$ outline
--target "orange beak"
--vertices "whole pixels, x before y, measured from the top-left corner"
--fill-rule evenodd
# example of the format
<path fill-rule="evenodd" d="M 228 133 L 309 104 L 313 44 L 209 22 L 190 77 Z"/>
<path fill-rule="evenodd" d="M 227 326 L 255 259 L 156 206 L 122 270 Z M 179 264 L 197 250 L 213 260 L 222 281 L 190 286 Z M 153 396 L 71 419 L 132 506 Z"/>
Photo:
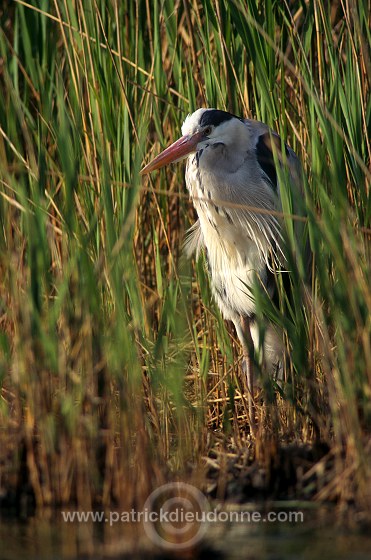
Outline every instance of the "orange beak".
<path fill-rule="evenodd" d="M 166 165 L 183 159 L 191 153 L 196 151 L 197 144 L 199 143 L 203 135 L 201 132 L 197 132 L 191 135 L 185 135 L 183 136 L 167 148 L 143 168 L 140 172 L 141 175 L 147 174 Z"/>

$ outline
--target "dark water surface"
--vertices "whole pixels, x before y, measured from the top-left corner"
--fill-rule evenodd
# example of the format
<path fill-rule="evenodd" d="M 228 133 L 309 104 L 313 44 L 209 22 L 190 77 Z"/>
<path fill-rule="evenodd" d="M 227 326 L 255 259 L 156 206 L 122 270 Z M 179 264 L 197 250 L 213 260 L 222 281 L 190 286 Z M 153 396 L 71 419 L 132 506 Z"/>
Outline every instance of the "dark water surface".
<path fill-rule="evenodd" d="M 64 522 L 61 512 L 47 512 L 22 520 L 16 516 L 3 512 L 0 516 L 0 560 L 14 560 L 24 558 L 28 560 L 59 560 L 85 558 L 124 558 L 143 559 L 178 558 L 251 559 L 277 560 L 284 559 L 366 560 L 371 559 L 371 537 L 365 532 L 345 530 L 338 522 L 333 510 L 322 507 L 316 509 L 304 506 L 301 510 L 303 514 L 303 521 L 293 523 L 289 522 L 216 522 L 208 522 L 202 541 L 188 554 L 176 549 L 177 545 L 169 552 L 154 545 L 143 529 L 143 524 L 116 523 L 111 526 L 109 522 Z"/>

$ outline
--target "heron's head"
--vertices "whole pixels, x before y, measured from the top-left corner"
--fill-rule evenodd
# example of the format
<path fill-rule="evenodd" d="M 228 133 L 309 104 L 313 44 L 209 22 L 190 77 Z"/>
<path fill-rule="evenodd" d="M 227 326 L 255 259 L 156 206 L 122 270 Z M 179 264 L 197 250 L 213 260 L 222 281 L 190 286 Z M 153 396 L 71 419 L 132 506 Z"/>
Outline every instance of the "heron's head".
<path fill-rule="evenodd" d="M 219 110 L 202 108 L 187 116 L 182 127 L 182 137 L 167 148 L 141 170 L 141 174 L 147 174 L 166 165 L 167 164 L 182 160 L 191 154 L 207 146 L 226 146 L 232 149 L 235 144 L 237 146 L 247 134 L 247 129 L 242 119 L 230 113 Z"/>

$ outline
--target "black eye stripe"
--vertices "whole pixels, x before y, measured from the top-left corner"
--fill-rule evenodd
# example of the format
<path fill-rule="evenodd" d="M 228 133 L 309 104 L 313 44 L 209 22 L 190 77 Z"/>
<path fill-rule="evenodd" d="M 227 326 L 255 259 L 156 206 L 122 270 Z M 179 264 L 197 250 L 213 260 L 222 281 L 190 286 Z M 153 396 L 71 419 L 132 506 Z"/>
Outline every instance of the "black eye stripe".
<path fill-rule="evenodd" d="M 214 109 L 210 109 L 205 111 L 202 115 L 200 122 L 200 127 L 205 127 L 210 125 L 215 127 L 222 123 L 231 119 L 236 118 L 240 120 L 244 120 L 239 117 L 228 112 Z"/>

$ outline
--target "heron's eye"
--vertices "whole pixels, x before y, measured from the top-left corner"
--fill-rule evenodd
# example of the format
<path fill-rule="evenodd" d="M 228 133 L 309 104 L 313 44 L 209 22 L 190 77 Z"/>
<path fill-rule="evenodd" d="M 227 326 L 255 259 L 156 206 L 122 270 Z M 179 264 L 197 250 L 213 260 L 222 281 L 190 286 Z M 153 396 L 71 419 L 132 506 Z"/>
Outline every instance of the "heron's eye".
<path fill-rule="evenodd" d="M 205 136 L 209 136 L 210 135 L 212 131 L 212 127 L 210 126 L 209 126 L 205 128 L 204 131 L 203 130 Z"/>

